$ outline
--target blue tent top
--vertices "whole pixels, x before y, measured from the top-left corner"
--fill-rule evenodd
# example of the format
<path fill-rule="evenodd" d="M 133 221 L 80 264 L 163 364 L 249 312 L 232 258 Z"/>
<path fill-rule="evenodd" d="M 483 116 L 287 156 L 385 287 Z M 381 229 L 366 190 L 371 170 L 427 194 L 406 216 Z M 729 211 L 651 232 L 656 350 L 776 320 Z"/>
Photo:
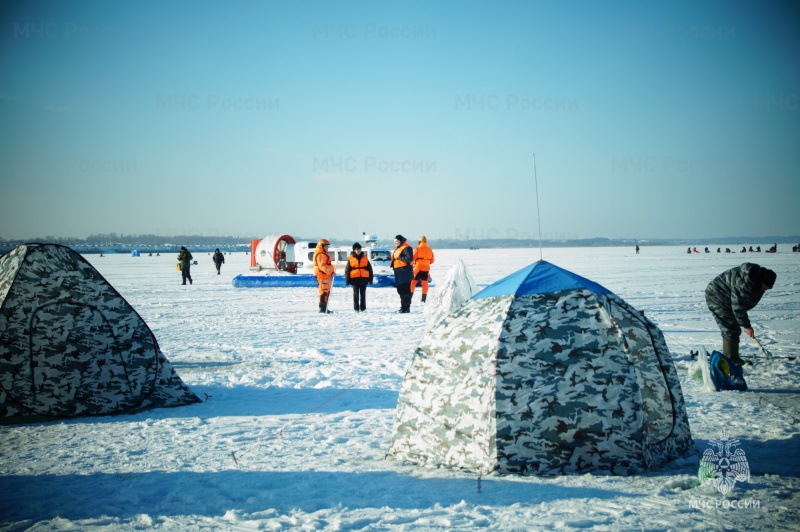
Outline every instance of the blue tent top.
<path fill-rule="evenodd" d="M 545 261 L 539 261 L 516 272 L 500 280 L 485 288 L 473 296 L 473 300 L 511 294 L 520 295 L 530 295 L 572 289 L 584 288 L 596 293 L 607 294 L 612 293 L 607 289 L 596 283 Z"/>

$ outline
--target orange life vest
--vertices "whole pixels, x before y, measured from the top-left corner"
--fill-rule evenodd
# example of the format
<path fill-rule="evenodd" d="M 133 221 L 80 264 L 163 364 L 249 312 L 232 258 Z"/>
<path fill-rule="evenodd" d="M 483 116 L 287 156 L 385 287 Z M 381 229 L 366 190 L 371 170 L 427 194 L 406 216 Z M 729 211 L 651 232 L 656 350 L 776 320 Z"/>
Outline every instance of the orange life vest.
<path fill-rule="evenodd" d="M 331 262 L 331 258 L 329 254 L 323 250 L 321 246 L 317 246 L 314 253 L 314 272 L 316 276 L 329 276 L 334 272 L 334 268 Z"/>
<path fill-rule="evenodd" d="M 414 267 L 415 271 L 430 271 L 430 265 L 434 263 L 434 255 L 432 250 L 428 246 L 426 242 L 420 242 L 419 246 L 414 251 Z"/>
<path fill-rule="evenodd" d="M 398 258 L 405 248 L 410 248 L 406 241 L 402 245 L 394 250 L 391 257 L 392 258 L 391 267 L 394 268 L 400 268 L 404 267 L 409 266 L 409 263 L 403 261 Z"/>
<path fill-rule="evenodd" d="M 349 257 L 350 271 L 350 278 L 358 278 L 363 277 L 368 278 L 370 274 L 367 268 L 369 261 L 366 253 L 363 253 L 360 259 L 351 254 Z"/>

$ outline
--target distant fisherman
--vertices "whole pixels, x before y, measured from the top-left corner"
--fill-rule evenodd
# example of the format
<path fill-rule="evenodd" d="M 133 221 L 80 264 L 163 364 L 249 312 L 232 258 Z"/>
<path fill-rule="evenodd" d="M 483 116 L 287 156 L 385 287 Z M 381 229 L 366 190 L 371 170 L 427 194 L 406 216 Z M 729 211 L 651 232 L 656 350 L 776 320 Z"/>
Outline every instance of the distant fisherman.
<path fill-rule="evenodd" d="M 191 262 L 193 258 L 192 254 L 188 251 L 186 247 L 181 246 L 177 259 L 179 263 L 182 279 L 182 285 L 185 285 L 188 279 L 190 286 L 192 283 L 192 279 L 190 274 L 190 270 Z"/>
<path fill-rule="evenodd" d="M 330 255 L 328 253 L 329 241 L 325 239 L 320 239 L 316 247 L 314 254 L 314 271 L 318 282 L 319 290 L 319 313 L 324 313 L 328 314 L 332 313 L 327 308 L 333 277 L 335 274 L 335 269 L 332 263 Z"/>
<path fill-rule="evenodd" d="M 225 262 L 224 256 L 217 247 L 212 258 L 215 266 L 219 276 L 220 274 L 221 265 Z"/>
<path fill-rule="evenodd" d="M 739 357 L 739 341 L 742 328 L 750 338 L 756 338 L 747 313 L 757 305 L 766 291 L 772 288 L 776 280 L 776 272 L 752 263 L 745 263 L 740 266 L 728 270 L 722 273 L 709 283 L 705 291 L 705 297 L 708 307 L 715 319 L 721 331 L 724 357 L 734 364 L 743 365 L 744 361 Z"/>

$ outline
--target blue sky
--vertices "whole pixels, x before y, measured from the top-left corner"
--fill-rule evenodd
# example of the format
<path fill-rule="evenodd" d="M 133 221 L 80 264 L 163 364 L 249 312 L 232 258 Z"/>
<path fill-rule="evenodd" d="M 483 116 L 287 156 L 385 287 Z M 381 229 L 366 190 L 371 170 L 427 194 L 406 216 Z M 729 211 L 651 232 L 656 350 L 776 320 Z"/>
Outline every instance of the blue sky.
<path fill-rule="evenodd" d="M 356 238 L 364 231 L 384 237 L 534 237 L 538 236 L 533 157 L 535 152 L 543 238 L 697 238 L 800 235 L 800 61 L 800 11 L 790 3 L 718 2 L 198 2 L 56 2 L 4 2 L 0 11 L 0 237 L 85 236 L 98 233 L 217 234 L 257 238 L 280 232 L 304 237 Z"/>

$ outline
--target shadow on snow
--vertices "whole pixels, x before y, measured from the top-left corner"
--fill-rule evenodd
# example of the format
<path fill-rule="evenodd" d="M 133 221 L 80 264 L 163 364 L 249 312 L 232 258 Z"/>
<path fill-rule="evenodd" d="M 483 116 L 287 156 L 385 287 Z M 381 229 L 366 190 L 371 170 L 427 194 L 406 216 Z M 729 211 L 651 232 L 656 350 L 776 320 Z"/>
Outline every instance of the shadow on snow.
<path fill-rule="evenodd" d="M 59 517 L 71 520 L 97 519 L 103 517 L 130 519 L 141 514 L 156 516 L 198 515 L 220 517 L 231 510 L 247 514 L 257 513 L 269 518 L 267 510 L 273 509 L 282 515 L 295 510 L 313 512 L 328 508 L 383 508 L 412 509 L 427 508 L 437 504 L 448 507 L 464 502 L 476 505 L 505 505 L 519 502 L 531 506 L 546 502 L 576 498 L 612 499 L 621 497 L 634 498 L 642 495 L 593 488 L 554 486 L 541 479 L 529 479 L 525 482 L 500 479 L 483 479 L 481 492 L 477 492 L 477 481 L 472 478 L 450 479 L 421 479 L 385 471 L 357 473 L 347 472 L 248 472 L 230 470 L 217 472 L 159 472 L 118 474 L 10 476 L 0 477 L 0 489 L 4 494 L 0 506 L 3 522 L 38 521 Z"/>

